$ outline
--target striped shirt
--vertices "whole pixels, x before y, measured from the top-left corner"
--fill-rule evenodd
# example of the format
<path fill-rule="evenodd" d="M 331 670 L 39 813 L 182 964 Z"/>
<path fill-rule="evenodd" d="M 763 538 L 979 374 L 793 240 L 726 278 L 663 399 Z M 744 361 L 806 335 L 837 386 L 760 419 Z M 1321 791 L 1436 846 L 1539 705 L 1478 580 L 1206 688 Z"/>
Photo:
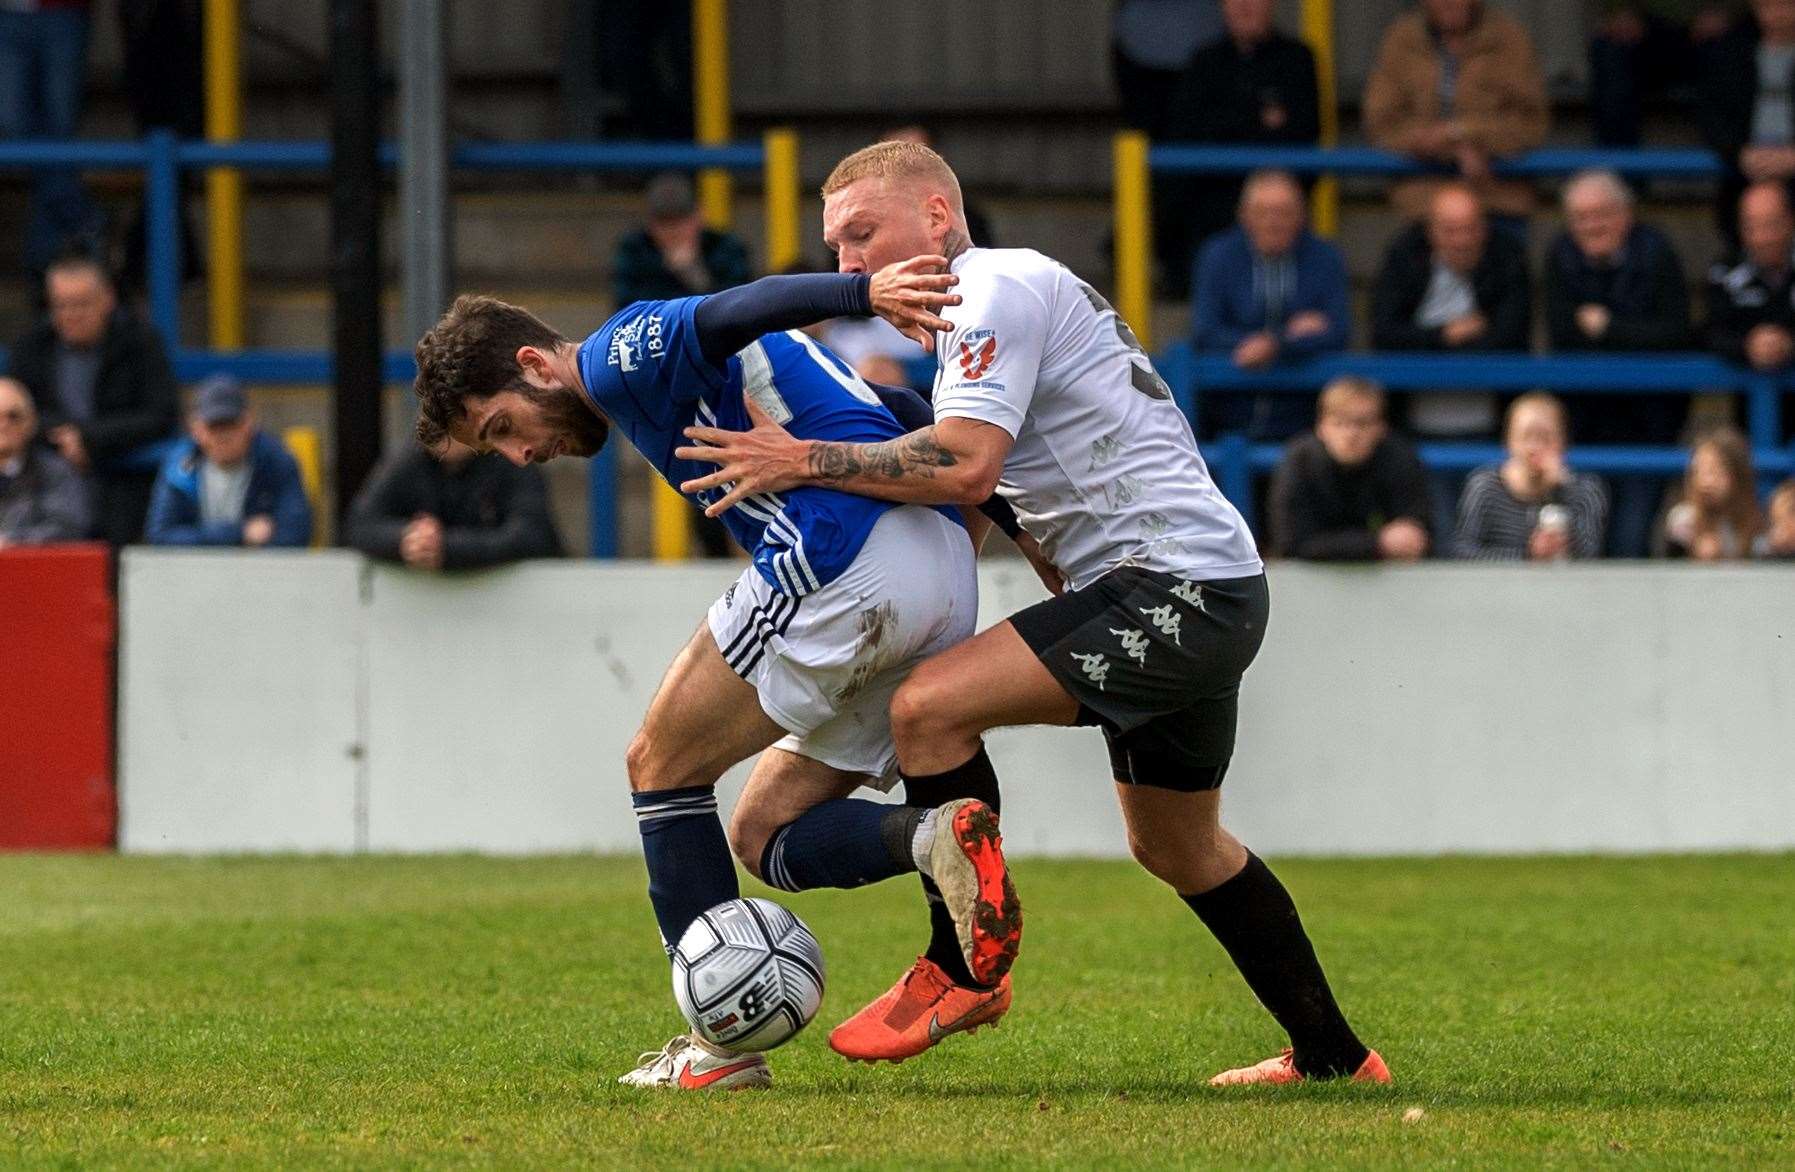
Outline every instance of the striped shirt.
<path fill-rule="evenodd" d="M 1568 556 L 1575 558 L 1594 558 L 1602 555 L 1608 505 L 1606 488 L 1596 476 L 1573 473 L 1544 499 L 1529 501 L 1514 496 L 1501 478 L 1499 464 L 1475 470 L 1467 481 L 1459 502 L 1455 555 L 1464 560 L 1526 560 L 1530 538 L 1539 525 L 1542 510 L 1549 505 L 1561 506 L 1568 514 L 1570 542 Z"/>

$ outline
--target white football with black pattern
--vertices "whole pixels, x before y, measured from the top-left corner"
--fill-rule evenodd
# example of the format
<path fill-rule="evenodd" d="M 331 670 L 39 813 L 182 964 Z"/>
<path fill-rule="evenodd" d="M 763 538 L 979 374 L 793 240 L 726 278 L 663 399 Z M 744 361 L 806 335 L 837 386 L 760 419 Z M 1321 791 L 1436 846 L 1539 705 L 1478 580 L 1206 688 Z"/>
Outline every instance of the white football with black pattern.
<path fill-rule="evenodd" d="M 683 934 L 673 953 L 672 977 L 675 1000 L 696 1034 L 711 1043 L 735 1051 L 766 1051 L 785 1043 L 813 1019 L 821 1003 L 825 977 L 824 962 L 816 939 L 794 913 L 768 899 L 750 898 L 723 902 L 700 915 Z"/>

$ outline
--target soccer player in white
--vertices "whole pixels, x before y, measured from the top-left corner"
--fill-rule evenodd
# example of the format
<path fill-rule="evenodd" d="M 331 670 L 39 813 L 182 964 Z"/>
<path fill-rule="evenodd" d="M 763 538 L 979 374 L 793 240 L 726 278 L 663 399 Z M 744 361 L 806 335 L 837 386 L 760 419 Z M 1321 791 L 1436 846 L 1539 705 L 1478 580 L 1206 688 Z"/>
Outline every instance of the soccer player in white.
<path fill-rule="evenodd" d="M 719 513 L 743 495 L 821 484 L 891 501 L 963 504 L 1000 492 L 1065 585 L 1065 591 L 922 663 L 893 697 L 891 712 L 900 772 L 907 781 L 942 782 L 969 768 L 988 773 L 981 734 L 999 726 L 1092 724 L 1103 728 L 1134 857 L 1175 890 L 1226 948 L 1252 990 L 1290 1036 L 1291 1048 L 1278 1057 L 1215 1076 L 1221 1086 L 1341 1077 L 1388 1081 L 1384 1060 L 1360 1043 L 1340 1011 L 1286 889 L 1219 821 L 1219 789 L 1233 750 L 1240 678 L 1259 647 L 1269 610 L 1263 568 L 1249 531 L 1208 475 L 1187 421 L 1130 330 L 1102 297 L 1063 265 L 1031 249 L 978 249 L 968 237 L 958 181 L 944 159 L 915 143 L 879 143 L 844 158 L 823 187 L 825 238 L 844 272 L 864 272 L 919 253 L 946 256 L 963 301 L 941 312 L 953 327 L 938 340 L 934 425 L 876 445 L 797 440 L 762 415 L 749 433 L 695 427 L 686 433 L 707 446 L 680 453 L 719 464 L 718 473 L 687 483 L 688 492 L 732 485 L 709 511 Z M 834 1032 L 830 1044 L 849 1057 L 881 1058 L 912 1047 L 942 974 L 912 971 L 887 994 Z"/>

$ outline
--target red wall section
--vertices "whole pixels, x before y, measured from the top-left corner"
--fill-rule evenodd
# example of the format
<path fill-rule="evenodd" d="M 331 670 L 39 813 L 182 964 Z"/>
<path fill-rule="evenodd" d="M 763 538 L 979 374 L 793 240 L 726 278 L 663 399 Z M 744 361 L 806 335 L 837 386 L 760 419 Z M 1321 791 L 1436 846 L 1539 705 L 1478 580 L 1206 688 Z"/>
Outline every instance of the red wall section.
<path fill-rule="evenodd" d="M 0 549 L 0 849 L 110 848 L 114 841 L 116 804 L 113 780 L 113 644 L 116 614 L 110 587 L 107 550 L 98 544 Z"/>

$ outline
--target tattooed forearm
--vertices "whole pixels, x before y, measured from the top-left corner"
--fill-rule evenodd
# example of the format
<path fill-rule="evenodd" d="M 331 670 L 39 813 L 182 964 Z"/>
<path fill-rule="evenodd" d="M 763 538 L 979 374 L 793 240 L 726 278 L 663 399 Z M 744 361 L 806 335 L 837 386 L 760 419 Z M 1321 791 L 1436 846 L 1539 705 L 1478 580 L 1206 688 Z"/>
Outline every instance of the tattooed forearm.
<path fill-rule="evenodd" d="M 956 466 L 958 458 L 938 443 L 931 427 L 894 440 L 877 443 L 850 443 L 824 442 L 813 445 L 809 458 L 809 472 L 818 482 L 841 485 L 860 477 L 872 479 L 899 480 L 909 476 L 932 480 L 939 469 Z"/>

